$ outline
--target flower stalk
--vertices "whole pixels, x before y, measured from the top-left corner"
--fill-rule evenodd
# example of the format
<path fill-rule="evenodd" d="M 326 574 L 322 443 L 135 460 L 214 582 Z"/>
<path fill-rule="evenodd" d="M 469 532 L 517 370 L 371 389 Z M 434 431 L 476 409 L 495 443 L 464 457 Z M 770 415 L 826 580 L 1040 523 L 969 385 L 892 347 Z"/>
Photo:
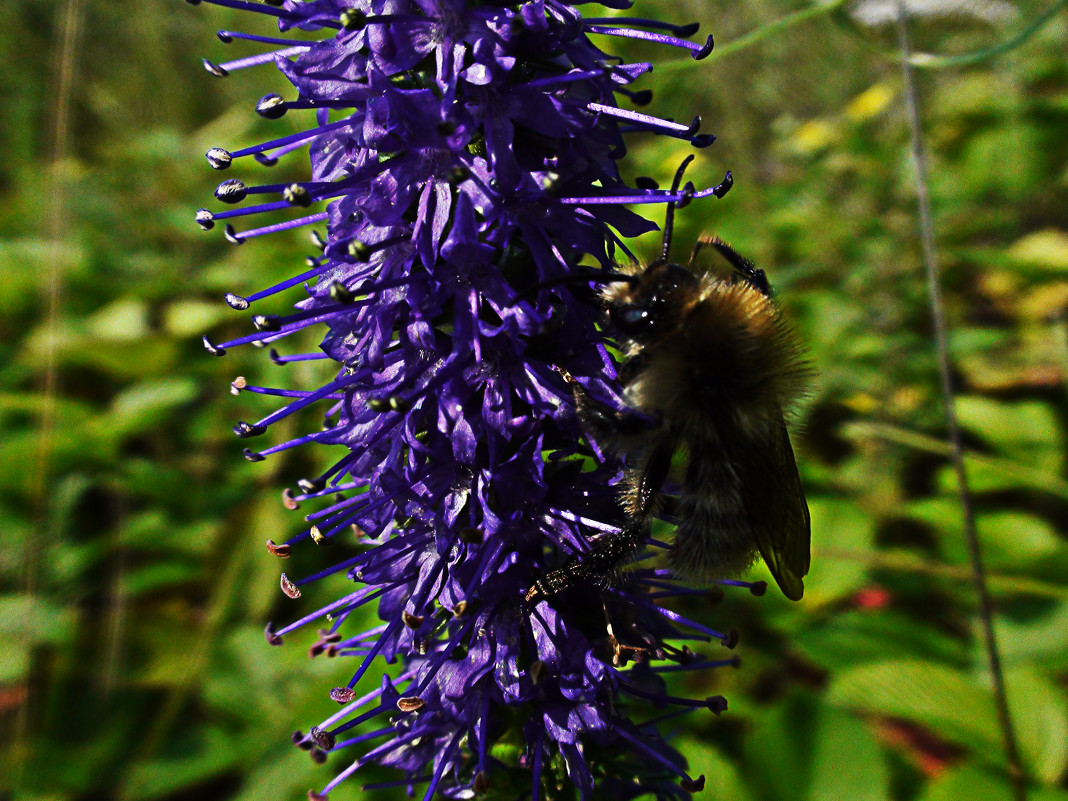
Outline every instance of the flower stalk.
<path fill-rule="evenodd" d="M 737 665 L 720 652 L 737 640 L 660 606 L 661 599 L 694 593 L 641 564 L 607 588 L 572 586 L 555 598 L 526 603 L 527 590 L 549 569 L 626 523 L 615 494 L 621 465 L 586 441 L 564 373 L 604 397 L 620 398 L 614 358 L 598 327 L 598 312 L 575 272 L 611 271 L 618 257 L 633 258 L 622 240 L 657 228 L 626 206 L 723 197 L 731 184 L 666 192 L 647 180 L 630 187 L 618 173 L 627 133 L 661 134 L 700 148 L 713 144 L 698 118 L 684 125 L 630 107 L 650 103 L 651 93 L 629 88 L 651 65 L 625 63 L 593 43 L 621 37 L 650 41 L 704 59 L 714 41 L 690 42 L 698 27 L 632 17 L 588 18 L 560 0 L 501 3 L 455 0 L 323 0 L 258 4 L 233 0 L 204 1 L 273 18 L 283 37 L 220 31 L 220 39 L 269 49 L 205 67 L 214 76 L 272 63 L 292 82 L 296 96 L 264 95 L 255 108 L 266 119 L 313 111 L 302 131 L 238 150 L 210 149 L 210 167 L 226 171 L 251 159 L 268 166 L 306 147 L 311 168 L 307 182 L 253 185 L 228 177 L 214 193 L 227 209 L 196 212 L 202 229 L 224 222 L 227 239 L 239 244 L 276 231 L 326 224 L 308 268 L 275 286 L 225 298 L 231 308 L 253 311 L 254 333 L 205 347 L 217 356 L 240 344 L 270 345 L 274 362 L 332 361 L 330 380 L 314 389 L 258 387 L 236 379 L 232 391 L 274 396 L 284 403 L 258 421 L 235 424 L 235 435 L 249 441 L 270 435 L 276 423 L 312 405 L 323 408 L 323 429 L 244 453 L 251 462 L 312 443 L 344 446 L 346 456 L 282 496 L 288 509 L 309 505 L 308 528 L 267 550 L 284 559 L 301 543 L 348 542 L 348 557 L 313 576 L 281 577 L 282 590 L 295 599 L 306 584 L 342 574 L 358 589 L 286 626 L 265 630 L 271 646 L 303 627 L 326 621 L 310 654 L 356 658 L 347 681 L 327 696 L 341 707 L 293 741 L 319 760 L 343 765 L 313 798 L 323 798 L 370 762 L 395 767 L 422 797 L 529 796 L 533 799 L 598 795 L 681 797 L 702 787 L 659 731 L 659 722 L 697 711 L 724 712 L 723 698 L 687 699 L 668 696 L 664 673 Z M 285 291 L 304 291 L 291 315 L 255 315 L 257 302 Z M 286 350 L 292 336 L 313 326 L 326 330 L 318 352 Z M 355 611 L 374 603 L 382 624 L 361 632 L 348 624 Z M 642 725 L 632 719 L 649 705 L 676 708 Z M 274 215 L 268 225 L 245 226 L 252 214 Z M 400 675 L 383 675 L 382 663 L 399 662 Z M 762 583 L 729 582 L 760 592 Z"/>

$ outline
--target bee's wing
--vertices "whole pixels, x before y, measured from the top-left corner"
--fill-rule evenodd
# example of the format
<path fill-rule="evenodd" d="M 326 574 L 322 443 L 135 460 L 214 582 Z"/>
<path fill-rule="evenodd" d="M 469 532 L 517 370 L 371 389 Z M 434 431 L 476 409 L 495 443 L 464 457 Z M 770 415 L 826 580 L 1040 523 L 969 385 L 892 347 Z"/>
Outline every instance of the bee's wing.
<path fill-rule="evenodd" d="M 791 600 L 800 600 L 804 591 L 803 578 L 808 572 L 810 564 L 810 516 L 784 420 L 780 418 L 764 448 L 751 448 L 739 462 L 745 503 L 753 534 L 760 552 L 784 595 Z"/>

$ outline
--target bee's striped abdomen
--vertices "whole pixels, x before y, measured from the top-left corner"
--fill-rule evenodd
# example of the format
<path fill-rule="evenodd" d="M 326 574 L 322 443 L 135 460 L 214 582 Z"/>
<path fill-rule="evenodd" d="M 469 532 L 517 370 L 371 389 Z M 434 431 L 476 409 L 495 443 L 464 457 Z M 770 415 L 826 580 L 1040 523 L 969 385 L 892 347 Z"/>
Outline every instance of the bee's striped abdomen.
<path fill-rule="evenodd" d="M 714 441 L 691 442 L 690 460 L 675 506 L 678 522 L 674 544 L 669 557 L 671 568 L 682 578 L 699 580 L 736 575 L 751 566 L 756 557 L 756 546 L 748 519 L 741 477 L 735 466 Z"/>

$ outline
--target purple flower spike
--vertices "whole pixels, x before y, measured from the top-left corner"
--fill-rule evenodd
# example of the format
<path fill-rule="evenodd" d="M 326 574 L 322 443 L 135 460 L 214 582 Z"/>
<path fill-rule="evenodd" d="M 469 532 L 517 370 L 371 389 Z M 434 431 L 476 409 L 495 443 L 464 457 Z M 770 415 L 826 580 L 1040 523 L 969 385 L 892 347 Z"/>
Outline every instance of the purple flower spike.
<path fill-rule="evenodd" d="M 497 3 L 462 0 L 279 0 L 262 4 L 233 0 L 207 1 L 267 15 L 293 38 L 220 31 L 220 40 L 262 49 L 206 68 L 215 76 L 270 62 L 295 86 L 295 96 L 265 95 L 254 106 L 266 120 L 313 110 L 296 132 L 241 150 L 210 149 L 206 158 L 217 171 L 267 165 L 307 147 L 311 175 L 298 184 L 223 180 L 215 194 L 226 209 L 198 211 L 197 222 L 207 230 L 220 220 L 234 243 L 296 226 L 326 225 L 301 273 L 273 286 L 225 296 L 232 308 L 247 311 L 263 298 L 300 287 L 304 293 L 290 315 L 253 314 L 255 333 L 207 347 L 216 356 L 239 344 L 269 344 L 275 364 L 326 359 L 335 363 L 318 388 L 276 389 L 234 380 L 231 390 L 283 399 L 258 421 L 236 423 L 235 434 L 264 444 L 244 451 L 250 462 L 311 442 L 342 447 L 344 455 L 322 475 L 302 479 L 282 496 L 288 509 L 304 508 L 309 528 L 267 550 L 288 559 L 300 543 L 338 544 L 336 563 L 314 575 L 282 574 L 281 587 L 294 600 L 312 580 L 348 581 L 338 601 L 264 633 L 269 645 L 282 645 L 297 628 L 322 626 L 310 654 L 353 658 L 344 678 L 323 692 L 323 719 L 293 740 L 317 760 L 334 762 L 334 778 L 308 797 L 321 799 L 370 763 L 395 767 L 402 777 L 376 786 L 406 786 L 418 796 L 553 798 L 569 782 L 582 797 L 685 797 L 703 785 L 661 735 L 658 724 L 682 714 L 723 713 L 722 697 L 684 699 L 668 694 L 664 674 L 737 665 L 734 632 L 722 633 L 659 605 L 699 591 L 665 581 L 665 571 L 640 565 L 607 588 L 577 584 L 552 597 L 526 601 L 531 587 L 570 555 L 588 550 L 590 537 L 618 532 L 625 521 L 615 493 L 621 465 L 586 445 L 567 378 L 606 398 L 621 398 L 613 359 L 603 340 L 588 285 L 613 264 L 618 240 L 657 228 L 625 205 L 680 203 L 726 194 L 732 183 L 664 192 L 647 181 L 628 187 L 616 169 L 630 131 L 667 136 L 701 148 L 713 142 L 710 134 L 630 108 L 653 98 L 628 87 L 652 65 L 624 63 L 594 46 L 587 34 L 645 39 L 705 57 L 713 44 L 685 41 L 698 27 L 632 17 L 587 18 L 561 0 Z M 313 404 L 323 412 L 323 428 L 285 441 L 270 440 L 275 424 Z M 315 325 L 325 331 L 318 352 L 286 350 L 290 336 Z M 240 224 L 255 212 L 271 215 L 260 227 Z M 354 612 L 376 604 L 380 625 Z M 385 678 L 382 665 L 400 661 L 399 676 Z"/>

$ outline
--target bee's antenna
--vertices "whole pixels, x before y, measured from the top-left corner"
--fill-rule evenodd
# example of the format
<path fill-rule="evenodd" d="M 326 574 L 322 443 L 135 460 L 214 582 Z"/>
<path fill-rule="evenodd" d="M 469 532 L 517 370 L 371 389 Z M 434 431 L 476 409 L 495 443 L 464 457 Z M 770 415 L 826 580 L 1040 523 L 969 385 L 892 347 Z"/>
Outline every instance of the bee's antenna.
<path fill-rule="evenodd" d="M 518 299 L 525 300 L 543 289 L 568 283 L 578 282 L 597 283 L 627 282 L 633 284 L 639 280 L 636 276 L 613 272 L 604 272 L 600 273 L 572 273 L 547 279 L 521 291 L 518 295 Z"/>
<path fill-rule="evenodd" d="M 668 205 L 663 233 L 662 251 L 659 261 L 663 263 L 668 262 L 671 241 L 673 233 L 675 209 L 687 205 L 694 190 L 693 184 L 688 182 L 683 191 L 685 196 L 679 201 L 672 201 Z M 685 158 L 677 170 L 672 183 L 671 194 L 677 193 L 684 173 L 689 164 L 695 157 L 691 154 Z"/>

